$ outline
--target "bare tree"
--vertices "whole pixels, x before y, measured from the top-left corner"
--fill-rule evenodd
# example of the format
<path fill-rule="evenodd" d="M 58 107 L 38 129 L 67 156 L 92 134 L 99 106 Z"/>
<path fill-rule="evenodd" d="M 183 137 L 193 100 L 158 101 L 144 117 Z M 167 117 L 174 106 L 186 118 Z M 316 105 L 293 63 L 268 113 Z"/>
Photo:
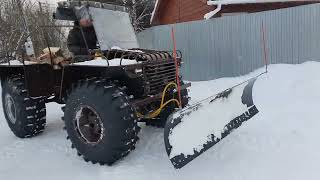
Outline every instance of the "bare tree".
<path fill-rule="evenodd" d="M 125 4 L 130 10 L 130 14 L 133 26 L 136 32 L 139 32 L 149 27 L 150 27 L 150 22 L 151 16 L 154 6 L 154 0 L 126 0 Z"/>
<path fill-rule="evenodd" d="M 24 49 L 23 49 L 26 38 L 30 35 L 34 46 L 35 54 L 39 55 L 44 48 L 48 46 L 62 46 L 62 35 L 65 34 L 63 29 L 55 26 L 56 22 L 52 17 L 52 13 L 54 8 L 48 4 L 41 4 L 41 8 L 37 2 L 32 2 L 28 0 L 24 0 L 20 1 L 22 7 L 20 12 L 19 7 L 19 0 L 6 0 L 0 2 L 0 57 L 8 54 L 13 55 L 19 54 L 23 54 Z M 26 28 L 28 32 L 26 34 Z"/>
<path fill-rule="evenodd" d="M 6 1 L 1 1 L 0 8 L 1 15 L 0 18 L 0 45 L 1 43 L 0 51 L 2 55 L 11 53 L 16 49 L 17 45 L 21 38 L 22 33 L 21 20 L 21 16 L 19 16 L 19 13 L 15 10 L 16 6 L 10 1 L 8 0 Z"/>
<path fill-rule="evenodd" d="M 52 13 L 54 10 L 53 6 L 46 4 L 41 4 L 41 9 L 39 4 L 35 1 L 25 0 L 0 0 L 0 58 L 9 55 L 22 55 L 24 52 L 24 44 L 28 34 L 31 37 L 36 55 L 39 55 L 45 47 L 50 46 L 65 47 L 66 38 L 65 37 L 66 33 L 64 28 L 55 26 L 57 22 L 52 17 Z M 137 32 L 141 31 L 150 26 L 150 19 L 154 4 L 154 0 L 97 0 L 103 2 L 124 5 L 129 8 L 130 17 L 135 31 Z M 25 33 L 26 28 L 24 27 L 24 23 L 27 24 L 28 33 Z M 21 11 L 19 9 L 19 5 L 18 1 L 20 1 L 22 6 Z"/>

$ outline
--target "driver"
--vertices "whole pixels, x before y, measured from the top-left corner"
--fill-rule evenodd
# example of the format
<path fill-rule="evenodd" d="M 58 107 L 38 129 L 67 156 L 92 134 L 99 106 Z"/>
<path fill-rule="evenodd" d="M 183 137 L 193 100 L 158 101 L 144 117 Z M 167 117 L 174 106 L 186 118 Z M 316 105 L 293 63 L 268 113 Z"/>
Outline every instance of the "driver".
<path fill-rule="evenodd" d="M 79 20 L 74 22 L 74 26 L 72 30 L 70 31 L 68 36 L 67 45 L 69 50 L 74 56 L 85 55 L 89 55 L 89 54 L 88 50 L 95 49 L 97 49 L 97 37 L 94 29 L 93 24 L 88 11 L 86 7 L 81 7 L 77 12 L 77 17 Z"/>

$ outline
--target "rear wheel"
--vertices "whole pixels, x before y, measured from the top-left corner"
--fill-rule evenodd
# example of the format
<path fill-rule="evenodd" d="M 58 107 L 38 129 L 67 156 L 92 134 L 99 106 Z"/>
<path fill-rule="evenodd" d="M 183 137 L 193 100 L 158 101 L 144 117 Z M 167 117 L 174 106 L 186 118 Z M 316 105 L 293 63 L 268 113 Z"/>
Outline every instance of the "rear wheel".
<path fill-rule="evenodd" d="M 137 124 L 137 120 L 134 109 L 130 106 L 128 101 L 129 99 L 124 92 L 113 83 L 108 80 L 100 79 L 92 79 L 90 80 L 84 80 L 79 82 L 73 87 L 72 91 L 68 97 L 64 111 L 64 119 L 68 136 L 72 143 L 72 147 L 77 149 L 78 155 L 82 155 L 85 160 L 94 163 L 106 164 L 110 165 L 129 154 L 134 149 L 139 138 L 137 136 L 140 129 Z"/>
<path fill-rule="evenodd" d="M 33 137 L 43 132 L 45 128 L 46 122 L 46 112 L 45 101 L 43 98 L 39 98 L 33 99 L 29 97 L 25 85 L 23 76 L 17 76 L 12 77 L 8 78 L 3 84 L 2 89 L 2 99 L 4 114 L 7 121 L 8 125 L 13 133 L 18 137 L 23 138 Z"/>

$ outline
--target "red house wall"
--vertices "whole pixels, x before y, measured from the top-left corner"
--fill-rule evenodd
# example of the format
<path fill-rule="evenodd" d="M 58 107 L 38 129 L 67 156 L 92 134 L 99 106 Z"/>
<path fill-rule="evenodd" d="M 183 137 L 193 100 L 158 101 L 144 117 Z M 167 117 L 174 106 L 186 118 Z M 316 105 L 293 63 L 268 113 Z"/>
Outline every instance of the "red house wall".
<path fill-rule="evenodd" d="M 157 12 L 156 17 L 153 24 L 168 24 L 184 22 L 197 20 L 201 20 L 207 12 L 211 11 L 215 8 L 207 5 L 205 0 L 162 0 L 162 1 Z"/>
<path fill-rule="evenodd" d="M 215 9 L 216 7 L 207 5 L 207 0 L 162 0 L 158 8 L 154 18 L 152 22 L 153 25 L 160 25 L 178 23 L 199 20 L 203 20 L 205 14 Z M 278 9 L 285 8 L 314 3 L 319 3 L 319 0 L 305 0 L 307 1 L 285 2 L 265 3 L 247 4 L 243 4 L 223 5 L 221 11 L 214 16 L 218 17 L 225 13 L 239 13 L 237 12 L 246 13 L 251 13 Z"/>

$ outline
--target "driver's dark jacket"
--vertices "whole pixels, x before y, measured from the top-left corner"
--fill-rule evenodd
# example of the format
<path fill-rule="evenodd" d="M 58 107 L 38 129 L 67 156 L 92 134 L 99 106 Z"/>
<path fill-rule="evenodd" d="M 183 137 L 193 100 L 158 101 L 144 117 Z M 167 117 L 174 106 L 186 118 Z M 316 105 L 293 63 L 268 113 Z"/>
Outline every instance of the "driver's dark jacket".
<path fill-rule="evenodd" d="M 93 26 L 85 28 L 82 28 L 83 33 L 81 32 L 81 28 L 78 26 L 74 26 L 72 30 L 69 33 L 67 43 L 68 48 L 71 53 L 76 56 L 79 55 L 87 55 L 89 54 L 88 50 L 92 49 L 96 49 L 97 47 L 97 37 Z M 86 42 L 85 42 L 83 37 L 85 37 Z M 88 49 L 87 48 L 86 43 L 87 43 L 88 47 Z"/>

